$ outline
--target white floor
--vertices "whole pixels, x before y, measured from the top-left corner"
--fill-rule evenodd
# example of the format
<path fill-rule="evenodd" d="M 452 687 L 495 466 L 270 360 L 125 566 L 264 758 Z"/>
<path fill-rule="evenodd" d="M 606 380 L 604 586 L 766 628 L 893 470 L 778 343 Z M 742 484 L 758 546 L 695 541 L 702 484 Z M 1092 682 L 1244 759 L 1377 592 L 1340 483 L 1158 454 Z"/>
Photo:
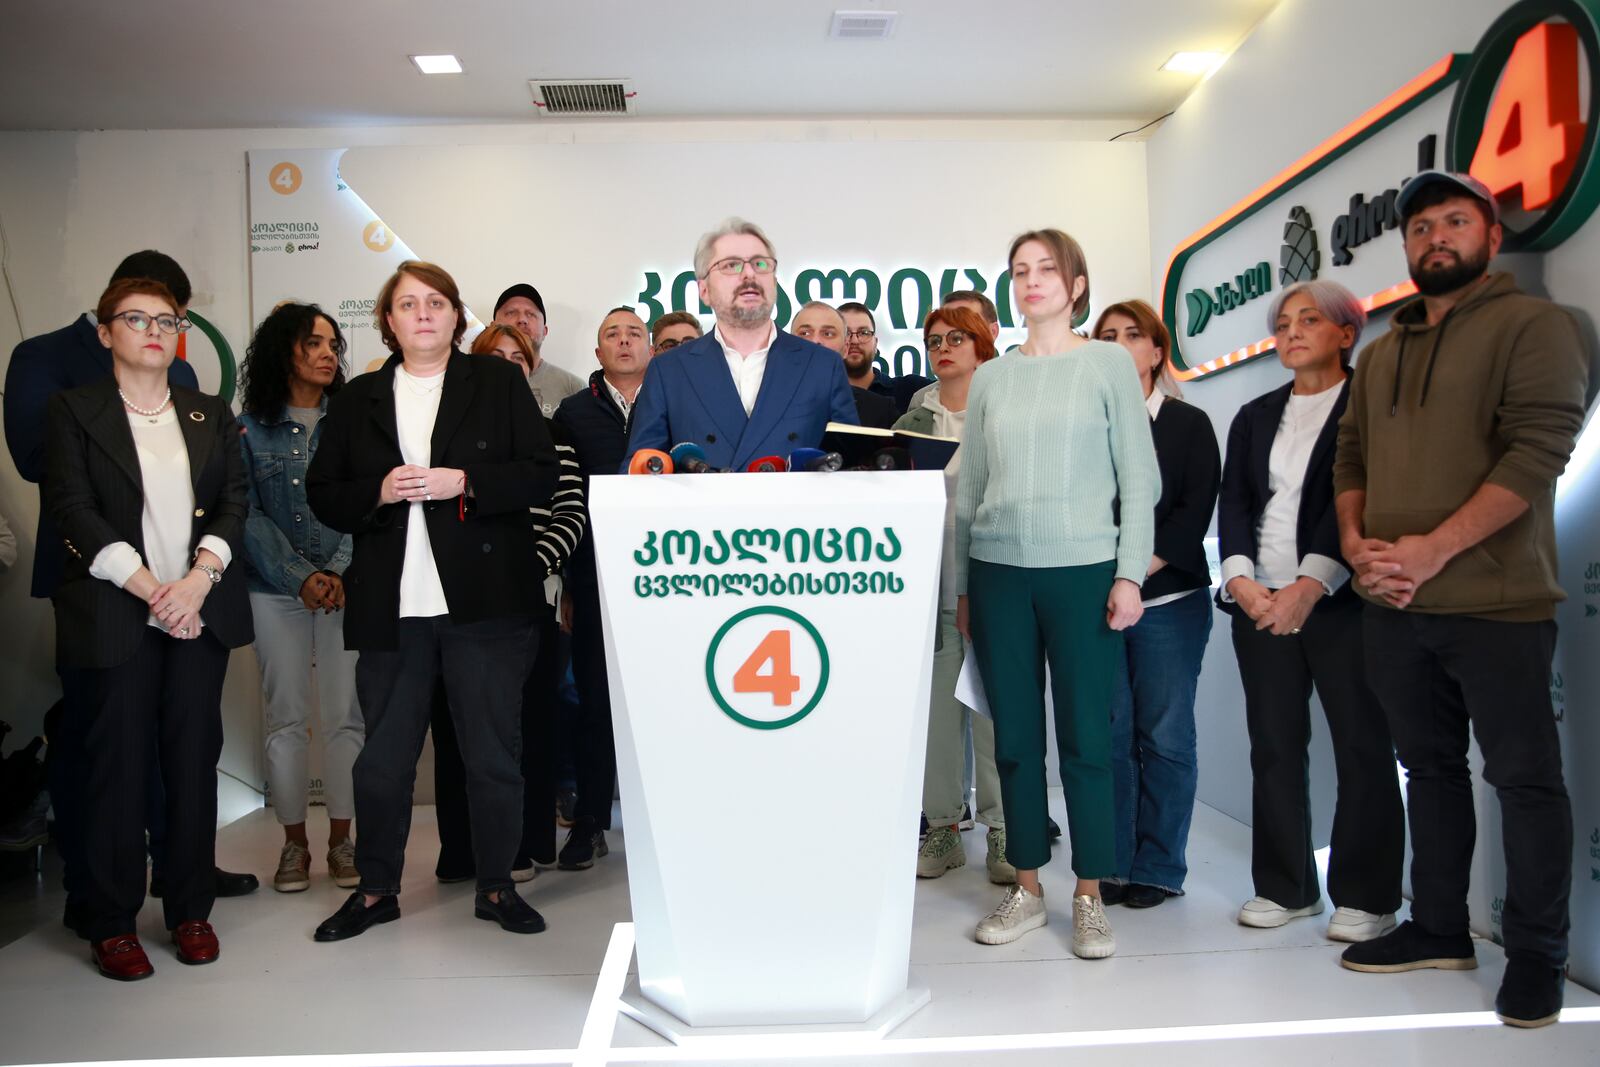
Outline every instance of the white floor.
<path fill-rule="evenodd" d="M 1240 929 L 1231 916 L 1249 891 L 1247 830 L 1203 805 L 1195 814 L 1188 895 L 1146 912 L 1110 909 L 1120 951 L 1110 961 L 1076 961 L 1068 948 L 1070 876 L 1062 849 L 1044 875 L 1053 924 L 1008 947 L 985 947 L 971 940 L 972 925 L 998 898 L 984 876 L 982 831 L 965 834 L 969 866 L 919 886 L 911 981 L 931 988 L 933 1001 L 875 1049 L 818 1035 L 780 1043 L 674 1048 L 614 1010 L 626 954 L 600 973 L 617 925 L 629 919 L 621 832 L 611 834 L 612 854 L 588 872 L 544 872 L 523 891 L 551 924 L 545 934 L 520 938 L 471 917 L 471 884 L 441 886 L 431 878 L 436 849 L 432 808 L 417 809 L 400 920 L 345 943 L 316 945 L 310 931 L 343 900 L 316 858 L 312 890 L 219 901 L 213 919 L 223 943 L 222 959 L 201 969 L 178 965 L 163 939 L 158 901 L 146 906 L 140 926 L 158 974 L 126 986 L 97 976 L 84 945 L 60 927 L 54 906 L 39 928 L 0 950 L 0 1063 L 312 1055 L 302 1064 L 424 1064 L 780 1062 L 974 1064 L 1000 1052 L 1011 1064 L 1229 1064 L 1496 1064 L 1520 1061 L 1545 1066 L 1600 1063 L 1600 996 L 1569 983 L 1563 1023 L 1537 1031 L 1512 1031 L 1488 1013 L 1504 962 L 1498 948 L 1480 941 L 1476 972 L 1365 975 L 1343 970 L 1319 920 L 1304 920 L 1274 932 Z M 218 858 L 223 867 L 271 875 L 280 836 L 270 813 L 259 810 L 220 832 Z M 848 830 L 796 832 L 797 862 L 850 861 Z M 739 879 L 737 842 L 718 840 L 715 818 L 706 819 L 706 856 L 729 867 L 729 891 L 760 892 Z"/>

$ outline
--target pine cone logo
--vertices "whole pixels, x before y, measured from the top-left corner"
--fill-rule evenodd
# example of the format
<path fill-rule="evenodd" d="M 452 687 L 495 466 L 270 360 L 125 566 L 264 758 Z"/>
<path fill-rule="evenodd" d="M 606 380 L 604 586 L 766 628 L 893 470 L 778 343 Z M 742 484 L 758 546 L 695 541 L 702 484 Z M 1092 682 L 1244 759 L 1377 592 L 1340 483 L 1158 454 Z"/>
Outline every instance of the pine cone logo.
<path fill-rule="evenodd" d="M 1304 207 L 1298 206 L 1292 208 L 1284 227 L 1283 242 L 1280 252 L 1279 282 L 1284 286 L 1317 278 L 1320 265 L 1320 252 L 1317 237 L 1308 212 Z"/>

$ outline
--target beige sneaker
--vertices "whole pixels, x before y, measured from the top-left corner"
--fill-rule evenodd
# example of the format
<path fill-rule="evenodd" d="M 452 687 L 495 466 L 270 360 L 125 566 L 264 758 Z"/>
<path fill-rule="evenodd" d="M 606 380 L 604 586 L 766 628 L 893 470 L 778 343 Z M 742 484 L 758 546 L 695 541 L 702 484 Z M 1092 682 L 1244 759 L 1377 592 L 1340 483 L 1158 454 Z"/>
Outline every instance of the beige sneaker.
<path fill-rule="evenodd" d="M 337 886 L 341 888 L 355 888 L 359 883 L 359 874 L 355 865 L 355 853 L 353 841 L 347 838 L 330 849 L 327 855 L 327 867 Z"/>
<path fill-rule="evenodd" d="M 965 853 L 958 831 L 948 826 L 931 827 L 918 851 L 916 873 L 919 878 L 938 878 L 949 870 L 964 866 L 967 862 Z"/>
<path fill-rule="evenodd" d="M 309 886 L 309 850 L 296 842 L 291 841 L 285 843 L 280 854 L 280 859 L 273 883 L 275 889 L 280 892 L 296 892 L 306 890 Z"/>
<path fill-rule="evenodd" d="M 1073 914 L 1074 926 L 1071 951 L 1077 956 L 1086 959 L 1096 959 L 1108 957 L 1114 954 L 1116 945 L 1101 899 L 1086 894 L 1073 898 Z"/>
<path fill-rule="evenodd" d="M 989 879 L 993 884 L 1008 885 L 1016 882 L 1016 868 L 1006 859 L 1006 832 L 1002 829 L 989 829 L 986 835 L 987 854 L 986 863 Z"/>
<path fill-rule="evenodd" d="M 1018 885 L 1008 887 L 1001 902 L 991 914 L 978 923 L 975 934 L 976 940 L 984 944 L 997 945 L 1013 942 L 1031 930 L 1044 926 L 1048 919 L 1042 895 L 1036 896 Z"/>

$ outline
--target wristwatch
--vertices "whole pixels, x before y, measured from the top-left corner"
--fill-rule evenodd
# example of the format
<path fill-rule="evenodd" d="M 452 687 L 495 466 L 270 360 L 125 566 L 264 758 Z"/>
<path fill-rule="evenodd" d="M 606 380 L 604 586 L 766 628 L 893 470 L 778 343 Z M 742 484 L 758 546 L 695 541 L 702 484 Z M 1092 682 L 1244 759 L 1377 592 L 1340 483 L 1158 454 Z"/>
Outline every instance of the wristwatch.
<path fill-rule="evenodd" d="M 211 584 L 216 585 L 222 580 L 222 572 L 215 568 L 209 565 L 201 563 L 194 563 L 193 568 L 201 571 L 206 574 Z"/>

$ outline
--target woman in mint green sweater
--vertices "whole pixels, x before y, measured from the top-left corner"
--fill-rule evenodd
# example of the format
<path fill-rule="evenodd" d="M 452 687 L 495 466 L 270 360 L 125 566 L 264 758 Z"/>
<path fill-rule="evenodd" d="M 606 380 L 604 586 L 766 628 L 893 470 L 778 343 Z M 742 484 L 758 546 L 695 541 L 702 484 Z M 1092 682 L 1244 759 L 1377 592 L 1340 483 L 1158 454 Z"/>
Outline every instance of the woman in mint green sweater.
<path fill-rule="evenodd" d="M 975 932 L 980 943 L 1004 944 L 1047 922 L 1038 869 L 1050 859 L 1046 807 L 1044 675 L 1048 663 L 1076 886 L 1073 901 L 1073 952 L 1084 959 L 1110 956 L 1116 947 L 1100 898 L 1099 879 L 1116 873 L 1110 713 L 1123 630 L 1137 622 L 1142 612 L 1140 589 L 1153 551 L 1154 515 L 1160 481 L 1141 381 L 1121 346 L 1085 339 L 1072 331 L 1072 320 L 1089 306 L 1087 263 L 1076 240 L 1056 229 L 1024 233 L 1012 243 L 1009 258 L 1016 305 L 1025 317 L 1029 337 L 1018 351 L 980 367 L 971 383 L 956 502 L 955 555 L 958 629 L 970 636 L 994 720 L 996 758 L 1008 831 L 1008 858 L 1017 870 L 1017 882 Z"/>

